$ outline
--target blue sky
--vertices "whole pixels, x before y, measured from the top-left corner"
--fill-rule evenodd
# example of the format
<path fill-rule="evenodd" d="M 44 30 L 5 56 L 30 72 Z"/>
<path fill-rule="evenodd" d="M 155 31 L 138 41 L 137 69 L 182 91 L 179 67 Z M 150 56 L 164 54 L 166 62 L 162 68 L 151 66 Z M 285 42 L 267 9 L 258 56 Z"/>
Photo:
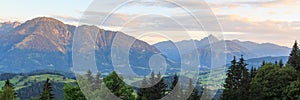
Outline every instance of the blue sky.
<path fill-rule="evenodd" d="M 237 39 L 245 41 L 252 41 L 260 43 L 269 42 L 290 47 L 294 41 L 300 37 L 299 31 L 300 27 L 300 0 L 221 0 L 205 0 L 217 18 L 223 30 L 224 38 L 227 39 Z M 0 22 L 9 21 L 17 21 L 24 22 L 36 17 L 43 16 L 54 17 L 66 23 L 71 24 L 78 25 L 80 19 L 89 18 L 100 18 L 104 19 L 116 5 L 120 4 L 120 2 L 124 2 L 127 0 L 109 0 L 97 1 L 101 4 L 94 9 L 84 14 L 82 13 L 89 7 L 93 0 L 2 0 L 0 4 Z M 111 18 L 111 23 L 99 27 L 106 29 L 117 30 L 123 27 L 117 23 L 127 23 L 126 26 L 136 28 L 135 32 L 131 30 L 123 30 L 130 35 L 137 37 L 150 43 L 154 43 L 165 40 L 168 40 L 168 37 L 157 34 L 148 34 L 152 32 L 137 31 L 138 29 L 142 30 L 154 30 L 147 27 L 147 25 L 163 27 L 165 28 L 151 33 L 164 33 L 167 35 L 174 35 L 174 39 L 178 41 L 186 39 L 177 34 L 183 33 L 182 31 L 176 30 L 178 25 L 167 19 L 170 16 L 187 22 L 182 25 L 187 25 L 191 22 L 189 17 L 184 14 L 179 8 L 173 7 L 167 3 L 154 3 L 156 4 L 146 3 L 141 4 L 133 3 L 126 6 L 122 6 Z M 194 39 L 200 39 L 207 35 L 199 30 L 188 31 L 193 38 Z M 200 4 L 195 3 L 195 0 L 185 0 L 180 3 L 187 5 L 191 8 L 198 9 Z M 154 14 L 161 15 L 159 16 L 142 16 L 141 13 Z M 95 22 L 99 23 L 99 21 L 90 20 L 86 19 L 87 22 Z M 134 16 L 139 16 L 133 21 L 129 20 Z M 203 17 L 204 21 L 210 20 Z M 198 14 L 195 9 L 195 14 Z M 147 22 L 153 22 L 151 23 L 145 23 Z"/>

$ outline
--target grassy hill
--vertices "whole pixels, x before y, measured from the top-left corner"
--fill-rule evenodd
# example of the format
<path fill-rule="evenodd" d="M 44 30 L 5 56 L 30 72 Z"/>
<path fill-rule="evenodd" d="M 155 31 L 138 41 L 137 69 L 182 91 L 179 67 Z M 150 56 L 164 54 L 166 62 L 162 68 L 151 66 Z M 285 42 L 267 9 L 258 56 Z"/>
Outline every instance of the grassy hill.
<path fill-rule="evenodd" d="M 51 83 L 53 88 L 53 92 L 55 95 L 55 99 L 59 100 L 63 98 L 63 89 L 62 91 L 63 86 L 67 83 L 75 83 L 76 81 L 76 80 L 69 78 L 65 77 L 64 75 L 56 74 L 42 73 L 38 73 L 40 74 L 33 74 L 29 75 L 21 74 L 9 74 L 13 76 L 9 78 L 9 79 L 14 86 L 19 98 L 23 100 L 27 100 L 36 97 L 38 97 L 42 91 L 44 82 L 48 77 L 51 81 Z M 0 81 L 0 87 L 3 87 L 4 83 L 6 79 L 3 79 L 3 77 Z"/>

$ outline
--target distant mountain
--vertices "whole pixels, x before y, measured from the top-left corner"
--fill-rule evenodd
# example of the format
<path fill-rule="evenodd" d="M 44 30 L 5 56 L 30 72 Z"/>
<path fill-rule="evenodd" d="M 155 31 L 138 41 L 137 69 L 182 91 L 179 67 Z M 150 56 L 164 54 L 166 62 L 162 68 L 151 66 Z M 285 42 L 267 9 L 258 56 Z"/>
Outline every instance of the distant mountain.
<path fill-rule="evenodd" d="M 256 55 L 252 57 L 249 58 L 253 58 L 259 57 L 274 56 L 285 56 L 289 55 L 290 51 L 291 53 L 291 48 L 286 47 L 277 45 L 275 44 L 268 43 L 264 43 L 260 44 L 248 41 L 243 42 L 238 40 L 234 40 L 231 42 L 237 43 L 237 44 L 242 46 L 246 48 L 251 52 L 255 53 Z"/>
<path fill-rule="evenodd" d="M 30 72 L 36 70 L 51 70 L 70 71 L 72 64 L 72 41 L 76 27 L 79 34 L 86 39 L 91 39 L 90 35 L 91 36 L 96 37 L 96 54 L 97 66 L 102 69 L 108 71 L 112 71 L 113 69 L 111 61 L 110 53 L 113 41 L 117 33 L 124 42 L 117 44 L 113 45 L 122 48 L 130 43 L 125 42 L 127 40 L 136 39 L 121 32 L 108 31 L 101 29 L 95 26 L 88 26 L 86 25 L 75 27 L 75 26 L 65 24 L 58 20 L 51 18 L 44 17 L 40 17 L 25 22 L 9 31 L 5 33 L 7 35 L 0 35 L 0 65 L 1 71 L 6 72 Z M 159 50 L 143 41 L 137 39 L 133 44 L 130 49 L 130 63 L 134 71 L 141 74 L 148 74 L 145 72 L 150 72 L 148 62 L 151 56 L 155 54 L 161 54 Z M 84 46 L 79 49 L 83 52 L 90 48 Z M 172 61 L 167 60 L 168 65 L 173 65 Z M 90 44 L 86 44 L 86 46 L 91 46 Z M 88 67 L 87 65 L 82 67 Z"/>
<path fill-rule="evenodd" d="M 188 46 L 188 44 L 195 43 L 198 52 L 200 56 L 200 61 L 203 67 L 204 66 L 210 66 L 211 61 L 210 60 L 212 55 L 211 54 L 211 45 L 209 44 L 218 45 L 222 46 L 225 42 L 226 48 L 225 53 L 227 56 L 226 62 L 229 62 L 233 57 L 234 56 L 240 57 L 242 55 L 247 59 L 263 57 L 268 56 L 275 56 L 273 57 L 280 56 L 287 56 L 291 50 L 290 48 L 273 44 L 269 43 L 259 44 L 260 43 L 248 42 L 243 42 L 236 40 L 226 40 L 223 42 L 219 41 L 217 38 L 212 35 L 211 35 L 201 40 L 187 40 L 178 42 L 166 41 L 155 44 L 153 45 L 156 47 L 165 55 L 170 59 L 177 61 L 180 61 L 180 54 L 183 55 L 192 55 L 190 54 L 189 54 L 193 48 Z M 178 50 L 179 47 L 185 49 L 183 50 Z M 217 56 L 219 55 L 214 55 Z"/>
<path fill-rule="evenodd" d="M 5 23 L 0 23 L 0 34 L 5 33 L 11 30 L 12 30 L 20 25 L 22 23 L 16 22 L 3 22 Z"/>
<path fill-rule="evenodd" d="M 180 56 L 187 57 L 195 56 L 195 52 L 199 53 L 200 62 L 201 66 L 205 66 L 209 67 L 211 63 L 211 56 L 218 57 L 219 54 L 212 55 L 211 50 L 211 44 L 217 45 L 224 45 L 217 38 L 211 35 L 200 40 L 186 40 L 178 42 L 166 41 L 151 45 L 143 41 L 139 40 L 120 32 L 105 30 L 95 26 L 81 25 L 83 26 L 72 26 L 55 19 L 46 17 L 40 17 L 21 23 L 16 22 L 12 23 L 0 23 L 0 65 L 1 73 L 10 72 L 16 73 L 25 72 L 23 73 L 30 72 L 37 70 L 54 70 L 71 72 L 72 63 L 72 48 L 74 46 L 73 41 L 75 31 L 79 34 L 81 38 L 86 40 L 88 40 L 78 44 L 83 46 L 73 53 L 85 53 L 92 48 L 95 48 L 95 52 L 96 64 L 101 71 L 108 72 L 114 70 L 111 59 L 111 48 L 117 48 L 122 53 L 129 52 L 129 63 L 134 72 L 143 75 L 150 74 L 149 61 L 153 55 L 159 55 L 165 59 L 168 67 L 167 71 L 170 72 L 179 71 L 181 62 Z M 287 56 L 291 49 L 289 48 L 268 43 L 262 44 L 251 42 L 243 42 L 236 40 L 226 40 L 225 43 L 227 48 L 225 52 L 227 56 L 227 62 L 231 60 L 233 56 L 237 56 L 244 55 L 245 59 L 255 58 L 267 56 Z M 89 67 L 89 64 L 83 64 L 82 67 Z M 121 55 L 114 55 L 120 60 L 125 60 L 117 56 Z M 126 46 L 130 46 L 130 49 L 126 51 Z M 131 45 L 130 40 L 135 40 Z M 95 46 L 90 44 L 96 42 Z M 124 72 L 128 71 L 129 69 L 124 70 Z M 177 47 L 181 48 L 179 51 Z M 119 67 L 125 66 L 124 64 Z"/>
<path fill-rule="evenodd" d="M 261 66 L 263 61 L 265 61 L 267 63 L 271 62 L 269 63 L 275 63 L 277 61 L 278 63 L 281 59 L 283 62 L 283 64 L 286 64 L 288 60 L 289 57 L 287 56 L 280 56 L 278 57 L 263 57 L 259 58 L 247 59 L 246 62 L 248 64 L 247 67 L 249 70 L 253 65 L 253 67 L 258 68 Z"/>

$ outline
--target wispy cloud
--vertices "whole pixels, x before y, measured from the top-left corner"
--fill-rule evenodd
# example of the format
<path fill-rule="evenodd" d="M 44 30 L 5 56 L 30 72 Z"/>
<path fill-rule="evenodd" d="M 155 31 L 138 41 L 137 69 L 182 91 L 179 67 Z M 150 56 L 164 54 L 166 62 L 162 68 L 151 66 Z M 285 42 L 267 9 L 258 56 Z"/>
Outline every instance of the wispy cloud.
<path fill-rule="evenodd" d="M 244 4 L 257 6 L 264 7 L 269 7 L 284 6 L 288 6 L 286 5 L 291 6 L 299 6 L 300 1 L 298 0 L 272 0 L 268 1 L 253 1 L 243 2 L 239 2 L 240 4 Z"/>

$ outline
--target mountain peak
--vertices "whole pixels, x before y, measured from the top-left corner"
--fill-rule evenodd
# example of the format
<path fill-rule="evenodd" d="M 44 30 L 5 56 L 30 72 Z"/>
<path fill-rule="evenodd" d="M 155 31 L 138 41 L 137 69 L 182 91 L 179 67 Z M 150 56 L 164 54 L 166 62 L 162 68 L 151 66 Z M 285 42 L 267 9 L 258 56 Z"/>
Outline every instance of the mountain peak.
<path fill-rule="evenodd" d="M 211 41 L 209 42 L 215 42 L 219 41 L 219 39 L 213 35 L 211 34 L 207 37 L 205 38 L 207 38 Z"/>
<path fill-rule="evenodd" d="M 60 23 L 64 23 L 54 18 L 50 17 L 38 17 L 36 18 L 35 18 L 29 21 L 38 22 L 49 22 Z"/>

